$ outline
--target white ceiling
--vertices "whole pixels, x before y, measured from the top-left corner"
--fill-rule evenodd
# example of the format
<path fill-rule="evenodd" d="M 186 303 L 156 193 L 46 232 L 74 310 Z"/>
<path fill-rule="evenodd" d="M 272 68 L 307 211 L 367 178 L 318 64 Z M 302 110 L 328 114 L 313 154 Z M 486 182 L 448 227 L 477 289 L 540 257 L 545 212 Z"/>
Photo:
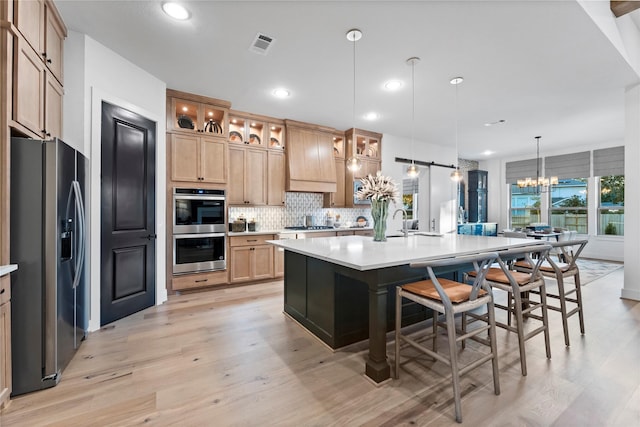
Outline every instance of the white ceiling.
<path fill-rule="evenodd" d="M 404 61 L 415 55 L 422 59 L 415 69 L 415 140 L 451 146 L 455 145 L 455 87 L 448 83 L 454 75 L 466 78 L 458 90 L 459 157 L 483 160 L 482 151 L 490 149 L 504 156 L 535 155 L 535 135 L 542 135 L 541 151 L 576 145 L 588 145 L 624 139 L 624 87 L 639 82 L 637 76 L 575 1 L 220 1 L 181 1 L 193 15 L 186 23 L 172 20 L 161 12 L 161 1 L 97 1 L 55 0 L 68 29 L 84 33 L 166 82 L 169 88 L 232 101 L 232 109 L 331 126 L 342 131 L 353 126 L 353 45 L 344 36 L 350 28 L 359 28 L 365 34 L 356 46 L 356 127 L 411 138 L 411 68 Z M 265 57 L 248 50 L 258 31 L 277 39 Z M 391 77 L 405 80 L 405 86 L 395 94 L 384 91 L 381 85 Z M 293 92 L 287 100 L 275 99 L 270 92 L 281 85 Z M 368 122 L 360 117 L 369 110 L 382 114 L 376 122 Z M 486 127 L 483 123 L 507 120 L 505 125 Z"/>

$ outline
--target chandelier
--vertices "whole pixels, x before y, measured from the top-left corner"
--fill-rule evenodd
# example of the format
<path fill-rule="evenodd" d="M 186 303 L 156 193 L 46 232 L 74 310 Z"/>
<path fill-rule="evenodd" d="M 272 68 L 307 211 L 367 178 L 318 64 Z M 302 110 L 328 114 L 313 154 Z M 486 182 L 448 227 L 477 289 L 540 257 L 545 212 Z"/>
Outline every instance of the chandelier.
<path fill-rule="evenodd" d="M 539 148 L 540 140 L 541 136 L 536 136 L 537 151 L 536 158 L 536 179 L 529 177 L 517 180 L 517 186 L 520 188 L 534 188 L 538 191 L 546 191 L 550 185 L 558 185 L 558 176 L 553 176 L 548 178 L 540 175 L 540 165 L 541 159 L 539 153 Z"/>

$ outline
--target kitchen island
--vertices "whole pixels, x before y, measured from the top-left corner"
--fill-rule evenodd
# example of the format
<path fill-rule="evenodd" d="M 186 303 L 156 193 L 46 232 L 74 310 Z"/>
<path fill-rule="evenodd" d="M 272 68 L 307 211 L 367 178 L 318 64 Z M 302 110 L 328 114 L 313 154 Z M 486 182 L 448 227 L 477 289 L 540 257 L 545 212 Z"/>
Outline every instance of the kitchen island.
<path fill-rule="evenodd" d="M 390 377 L 390 367 L 386 355 L 386 333 L 393 328 L 393 292 L 389 292 L 397 285 L 425 278 L 426 271 L 410 268 L 409 264 L 416 261 L 439 259 L 529 245 L 542 242 L 522 239 L 451 234 L 441 235 L 415 233 L 407 237 L 393 237 L 384 242 L 374 242 L 371 237 L 359 236 L 350 236 L 295 240 L 281 240 L 268 242 L 285 249 L 284 311 L 321 340 L 334 349 L 369 338 L 369 352 L 365 368 L 366 375 L 378 384 Z M 403 325 L 427 318 L 430 313 L 416 309 L 409 311 L 409 317 L 403 320 Z"/>

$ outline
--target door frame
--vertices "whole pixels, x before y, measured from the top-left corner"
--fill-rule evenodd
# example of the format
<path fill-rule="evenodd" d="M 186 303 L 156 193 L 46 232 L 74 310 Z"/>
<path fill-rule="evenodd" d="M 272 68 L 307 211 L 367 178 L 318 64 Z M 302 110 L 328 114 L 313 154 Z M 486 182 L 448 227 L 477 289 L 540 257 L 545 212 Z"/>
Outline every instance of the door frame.
<path fill-rule="evenodd" d="M 101 151 L 102 105 L 103 101 L 126 109 L 156 122 L 156 151 L 155 155 L 156 167 L 156 246 L 156 298 L 155 305 L 160 304 L 167 300 L 166 277 L 166 164 L 166 116 L 158 115 L 117 96 L 93 87 L 91 93 L 91 121 L 90 125 L 91 133 L 89 147 L 79 147 L 82 152 L 89 153 L 90 171 L 86 176 L 89 181 L 85 187 L 90 189 L 86 203 L 88 212 L 87 217 L 87 227 L 89 231 L 87 275 L 90 279 L 89 300 L 90 305 L 89 318 L 89 331 L 94 331 L 100 329 L 100 317 L 101 245 L 101 206 L 100 202 L 101 186 Z"/>

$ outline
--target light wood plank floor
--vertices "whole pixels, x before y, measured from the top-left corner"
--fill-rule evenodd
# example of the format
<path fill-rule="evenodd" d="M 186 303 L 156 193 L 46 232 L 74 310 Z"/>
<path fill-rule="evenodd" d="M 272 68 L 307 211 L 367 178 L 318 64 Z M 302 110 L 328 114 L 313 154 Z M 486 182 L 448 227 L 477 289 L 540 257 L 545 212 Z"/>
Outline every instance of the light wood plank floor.
<path fill-rule="evenodd" d="M 400 380 L 392 380 L 377 388 L 363 376 L 366 344 L 361 343 L 333 353 L 282 313 L 282 282 L 275 282 L 171 297 L 166 304 L 143 311 L 91 334 L 65 371 L 61 383 L 54 388 L 18 397 L 0 415 L 1 426 L 127 426 L 131 425 L 178 426 L 397 426 L 402 425 L 439 426 L 454 425 L 452 390 L 443 364 L 420 358 L 403 364 Z M 493 395 L 490 365 L 486 364 L 463 377 L 463 422 L 471 426 L 640 426 L 640 303 L 619 299 L 624 270 L 620 269 L 584 287 L 587 335 L 580 335 L 576 317 L 571 319 L 571 348 L 564 347 L 559 313 L 551 312 L 552 360 L 546 360 L 542 336 L 527 342 L 528 377 L 521 377 L 516 336 L 499 329 L 501 396 Z M 479 348 L 472 341 L 461 354 L 463 358 L 474 354 Z M 387 353 L 392 356 L 391 334 Z"/>

